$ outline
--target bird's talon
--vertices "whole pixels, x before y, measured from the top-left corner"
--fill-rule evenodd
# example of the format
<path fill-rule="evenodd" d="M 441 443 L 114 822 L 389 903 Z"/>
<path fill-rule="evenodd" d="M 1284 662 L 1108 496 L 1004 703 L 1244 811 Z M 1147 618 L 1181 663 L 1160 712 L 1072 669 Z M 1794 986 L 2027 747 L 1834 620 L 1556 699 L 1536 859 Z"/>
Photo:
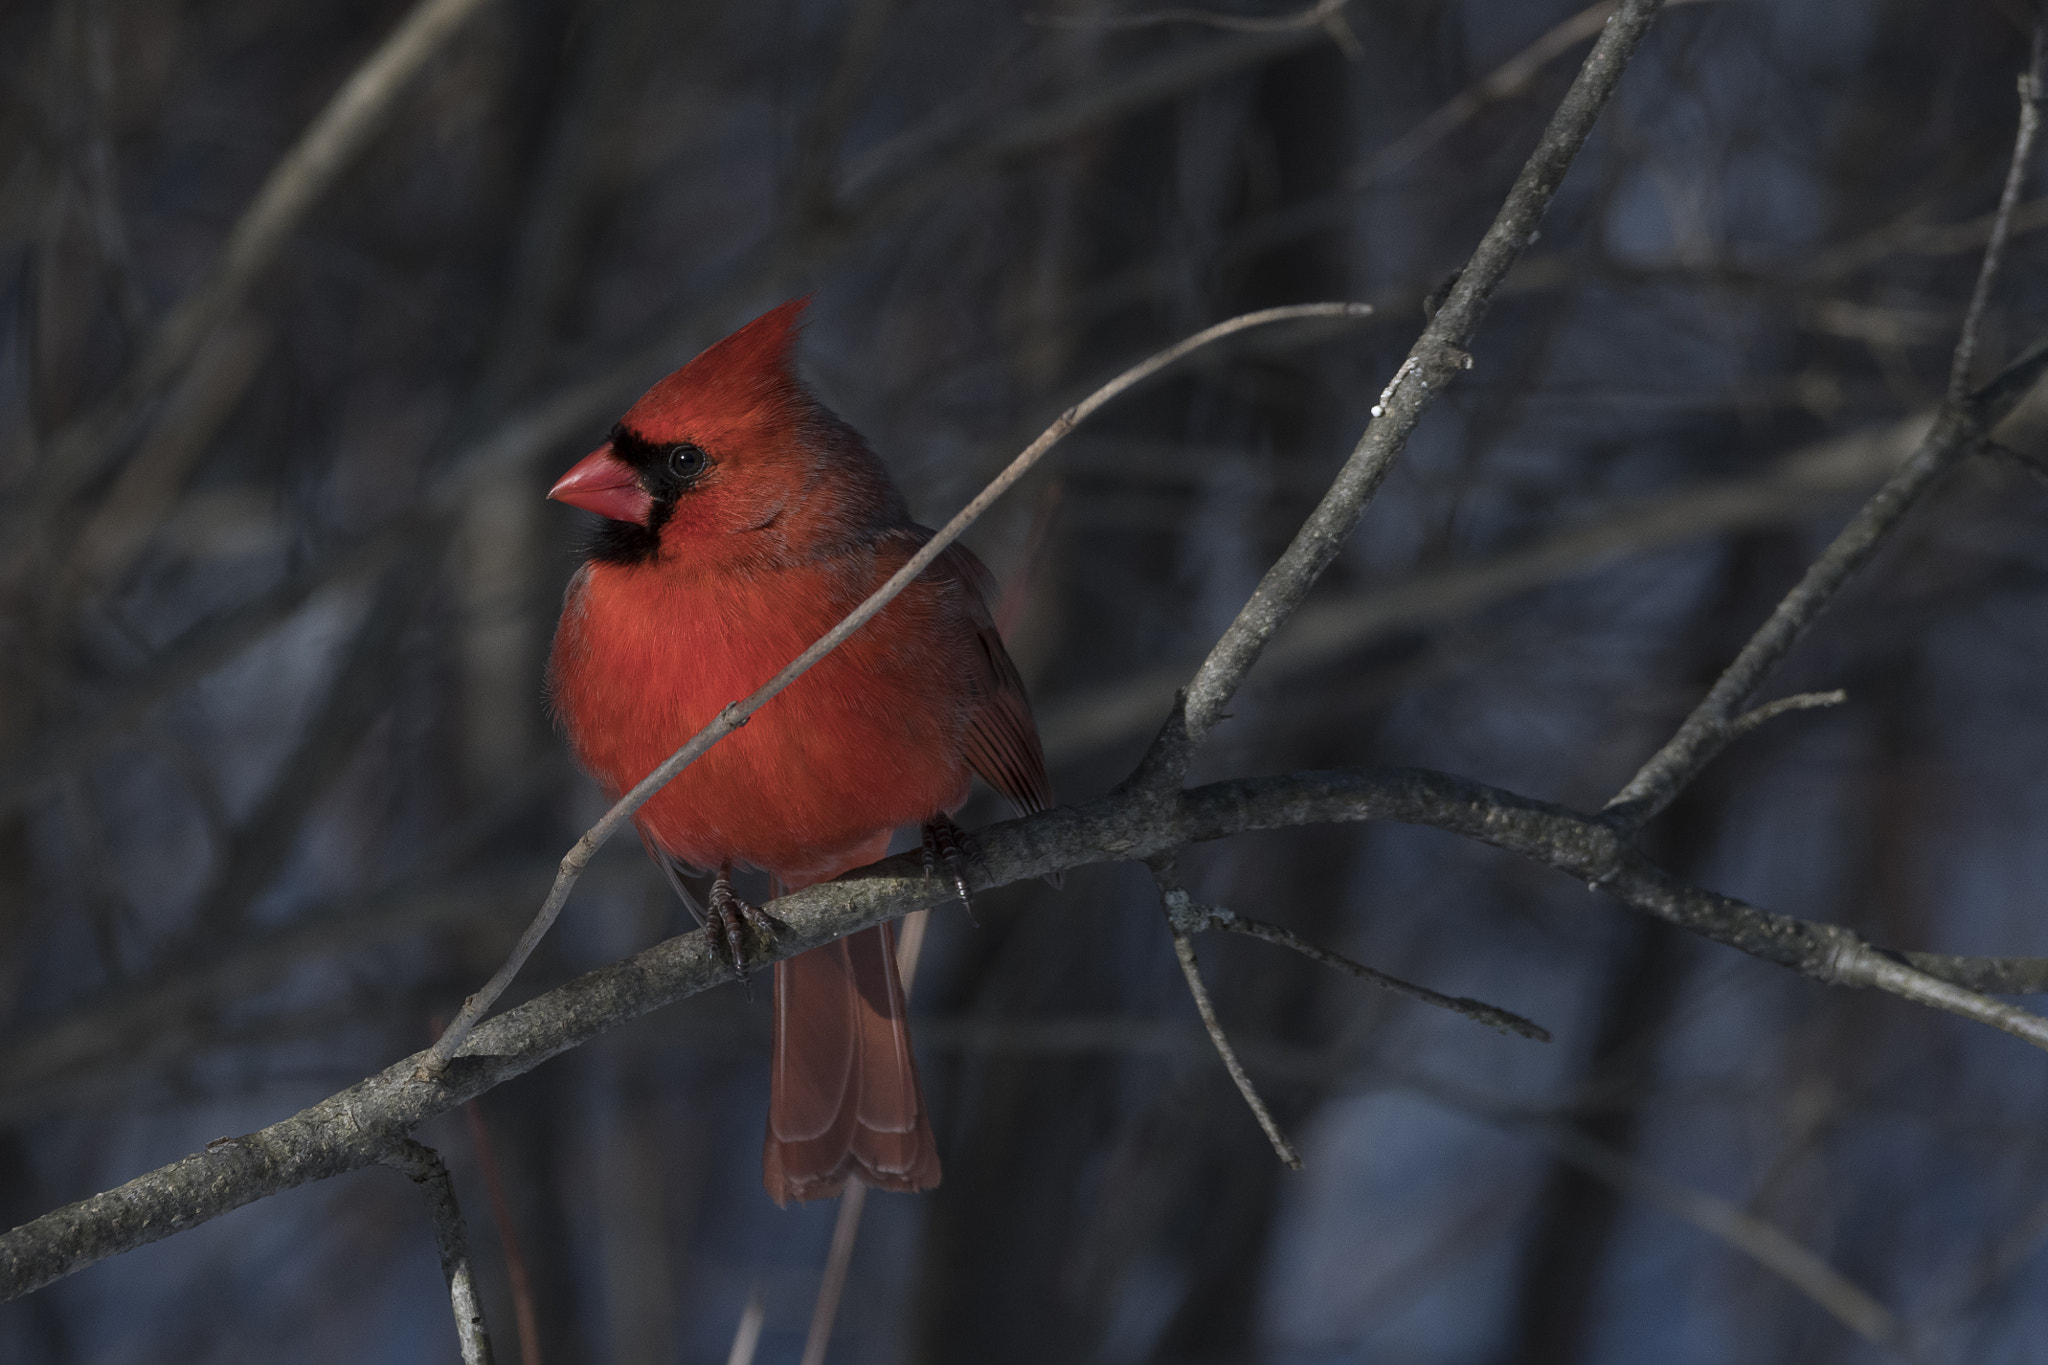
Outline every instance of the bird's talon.
<path fill-rule="evenodd" d="M 967 862 L 970 856 L 977 860 L 981 857 L 978 843 L 946 817 L 942 816 L 923 827 L 923 864 L 925 877 L 928 881 L 935 875 L 939 861 L 943 861 L 957 898 L 973 919 L 973 905 L 966 877 Z"/>
<path fill-rule="evenodd" d="M 747 960 L 748 952 L 747 934 L 750 928 L 767 940 L 772 940 L 777 926 L 774 920 L 757 907 L 739 897 L 732 891 L 728 873 L 722 872 L 714 882 L 708 900 L 708 909 L 720 932 L 714 938 L 715 945 L 722 936 L 728 963 L 743 986 L 748 980 Z"/>

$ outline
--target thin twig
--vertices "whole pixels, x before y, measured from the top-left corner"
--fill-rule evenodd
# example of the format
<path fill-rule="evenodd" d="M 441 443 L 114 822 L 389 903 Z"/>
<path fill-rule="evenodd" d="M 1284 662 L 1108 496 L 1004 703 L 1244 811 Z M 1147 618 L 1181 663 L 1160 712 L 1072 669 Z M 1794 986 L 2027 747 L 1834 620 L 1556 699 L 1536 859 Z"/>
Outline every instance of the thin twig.
<path fill-rule="evenodd" d="M 801 1365 L 824 1365 L 837 1311 L 847 1278 L 868 1190 L 866 1184 L 855 1178 L 850 1180 L 840 1201 L 825 1270 L 822 1277 L 801 1359 Z"/>
<path fill-rule="evenodd" d="M 1175 893 L 1185 908 L 1186 894 L 1177 883 L 1170 855 L 1150 862 L 1162 900 L 1177 959 L 1198 1014 L 1221 1061 L 1281 1161 L 1292 1169 L 1302 1169 L 1302 1161 L 1257 1091 L 1222 1028 L 1201 977 L 1192 939 L 1176 917 Z"/>
<path fill-rule="evenodd" d="M 1271 33 L 1320 27 L 1349 61 L 1358 61 L 1365 51 L 1342 11 L 1352 0 L 1319 0 L 1315 3 L 1294 13 L 1274 16 L 1241 15 L 1193 7 L 1172 7 L 1130 15 L 1067 15 L 1047 13 L 1025 15 L 1025 22 L 1041 26 L 1071 29 L 1122 31 L 1183 23 L 1245 33 Z"/>
<path fill-rule="evenodd" d="M 2048 481 L 2048 460 L 2044 460 L 2040 455 L 2019 450 L 1999 442 L 1988 442 L 1984 449 L 1984 453 L 2003 463 L 2008 464 L 2038 480 Z"/>
<path fill-rule="evenodd" d="M 1729 723 L 1729 736 L 1731 740 L 1742 737 L 1778 716 L 1795 711 L 1830 707 L 1846 703 L 1848 694 L 1843 688 L 1829 691 L 1802 693 L 1776 700 L 1748 710 Z"/>
<path fill-rule="evenodd" d="M 1226 908 L 1194 902 L 1186 891 L 1177 887 L 1165 892 L 1168 919 L 1178 933 L 1186 934 L 1208 931 L 1236 933 L 1288 948 L 1317 962 L 1348 973 L 1400 995 L 1470 1018 L 1504 1033 L 1549 1043 L 1553 1038 L 1548 1030 L 1517 1014 L 1469 997 L 1452 997 L 1377 970 L 1323 948 L 1278 925 L 1238 915 Z"/>
<path fill-rule="evenodd" d="M 1308 8 L 1288 14 L 1271 16 L 1242 15 L 1191 7 L 1172 7 L 1128 15 L 1103 15 L 1039 13 L 1025 15 L 1025 22 L 1046 27 L 1093 30 L 1127 30 L 1180 23 L 1189 23 L 1238 32 L 1272 32 L 1320 26 L 1339 13 L 1351 0 L 1318 0 Z"/>
<path fill-rule="evenodd" d="M 745 724 L 754 713 L 877 614 L 1068 433 L 1109 401 L 1201 347 L 1240 331 L 1277 322 L 1312 317 L 1364 316 L 1370 306 L 1356 303 L 1320 303 L 1263 309 L 1218 323 L 1164 349 L 1127 370 L 1061 415 L 875 592 L 753 694 L 722 709 L 718 716 L 620 799 L 577 842 L 561 861 L 561 870 L 546 901 L 502 968 L 471 998 L 422 1063 L 421 1079 L 433 1079 L 442 1074 L 466 1035 L 510 983 L 549 930 L 588 861 L 637 809 L 718 741 Z"/>
<path fill-rule="evenodd" d="M 1560 1124 L 1520 1125 L 1563 1161 L 1698 1228 L 1771 1271 L 1857 1335 L 1877 1345 L 1914 1359 L 1908 1328 L 1896 1315 L 1819 1256 L 1775 1225 L 1730 1202 L 1677 1183 L 1568 1127 Z"/>
<path fill-rule="evenodd" d="M 1962 403 L 1970 393 L 1970 379 L 1979 343 L 1982 320 L 2009 241 L 2013 217 L 2021 195 L 2039 127 L 2044 61 L 2044 24 L 2038 17 L 2032 32 L 2029 68 L 2018 79 L 2020 111 L 2014 146 L 1996 214 L 1953 357 L 1947 392 L 1950 404 Z"/>
<path fill-rule="evenodd" d="M 765 1318 L 765 1294 L 758 1284 L 751 1292 L 740 1317 L 728 1355 L 726 1365 L 751 1365 L 761 1336 Z"/>
<path fill-rule="evenodd" d="M 1775 1274 L 1859 1336 L 1909 1358 L 1916 1358 L 1909 1328 L 1895 1314 L 1778 1226 L 1739 1206 L 1674 1181 L 1571 1126 L 1510 1109 L 1498 1101 L 1428 1076 L 1409 1074 L 1406 1085 L 1427 1097 L 1541 1144 L 1562 1161 L 1632 1197 L 1683 1220 Z"/>
<path fill-rule="evenodd" d="M 1571 48 L 1598 33 L 1618 8 L 1617 0 L 1600 0 L 1553 26 L 1482 79 L 1474 83 L 1376 153 L 1349 177 L 1351 188 L 1361 188 L 1404 166 L 1489 106 L 1524 93 L 1542 69 Z M 1667 9 L 1701 0 L 1667 0 Z"/>
<path fill-rule="evenodd" d="M 823 1365 L 849 1270 L 868 1191 L 866 1184 L 855 1178 L 850 1180 L 838 1206 L 833 1235 L 801 1358 L 801 1365 Z M 906 918 L 897 948 L 898 972 L 906 1004 L 910 998 L 926 936 L 930 910 L 918 910 Z"/>
<path fill-rule="evenodd" d="M 1545 212 L 1661 4 L 1661 0 L 1626 0 L 1610 19 L 1449 296 L 1412 347 L 1373 410 L 1373 418 L 1326 494 L 1209 654 L 1187 687 L 1185 703 L 1162 731 L 1130 786 L 1158 795 L 1181 783 L 1194 753 L 1223 716 L 1226 705 L 1273 635 L 1290 617 L 1337 554 L 1436 396 L 1472 362 L 1465 349 L 1493 294 L 1533 238 Z"/>
<path fill-rule="evenodd" d="M 449 1172 L 437 1152 L 411 1139 L 404 1139 L 383 1157 L 383 1161 L 418 1183 L 428 1196 L 441 1268 L 449 1290 L 463 1365 L 492 1365 L 492 1351 L 468 1245 L 465 1226 Z"/>

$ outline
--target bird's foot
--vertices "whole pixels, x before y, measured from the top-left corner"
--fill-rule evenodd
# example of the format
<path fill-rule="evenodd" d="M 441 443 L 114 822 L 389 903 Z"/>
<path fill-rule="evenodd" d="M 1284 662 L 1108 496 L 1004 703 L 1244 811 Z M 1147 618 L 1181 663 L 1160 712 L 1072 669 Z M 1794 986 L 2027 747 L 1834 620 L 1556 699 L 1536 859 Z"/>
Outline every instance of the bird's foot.
<path fill-rule="evenodd" d="M 726 959 L 743 985 L 747 982 L 748 934 L 750 930 L 768 942 L 773 942 L 776 924 L 765 912 L 736 895 L 731 888 L 729 868 L 721 871 L 712 886 L 708 900 L 709 915 L 712 922 L 714 951 L 722 944 L 726 951 Z"/>
<path fill-rule="evenodd" d="M 980 846 L 973 836 L 952 822 L 948 817 L 941 815 L 924 826 L 922 858 L 924 876 L 928 882 L 935 876 L 942 861 L 958 900 L 973 919 L 973 905 L 966 878 L 967 865 L 970 858 L 978 861 L 982 856 Z"/>

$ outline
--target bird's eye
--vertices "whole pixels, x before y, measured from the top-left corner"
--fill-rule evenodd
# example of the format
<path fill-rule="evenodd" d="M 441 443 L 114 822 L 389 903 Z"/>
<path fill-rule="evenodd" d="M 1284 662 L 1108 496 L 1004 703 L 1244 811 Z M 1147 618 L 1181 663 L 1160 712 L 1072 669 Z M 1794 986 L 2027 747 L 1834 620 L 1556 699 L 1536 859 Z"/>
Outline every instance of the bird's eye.
<path fill-rule="evenodd" d="M 709 464 L 708 458 L 699 447 L 686 443 L 674 446 L 669 449 L 666 462 L 667 472 L 674 478 L 685 483 L 693 481 L 702 474 Z"/>

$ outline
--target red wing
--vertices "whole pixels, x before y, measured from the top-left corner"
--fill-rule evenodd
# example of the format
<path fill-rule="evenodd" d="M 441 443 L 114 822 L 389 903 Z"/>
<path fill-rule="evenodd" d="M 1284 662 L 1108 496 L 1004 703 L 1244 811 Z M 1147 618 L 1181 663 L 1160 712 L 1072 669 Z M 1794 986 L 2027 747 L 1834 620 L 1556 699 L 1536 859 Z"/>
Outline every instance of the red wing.
<path fill-rule="evenodd" d="M 957 583 L 978 644 L 977 703 L 970 719 L 963 750 L 972 768 L 1023 815 L 1050 808 L 1055 800 L 1025 686 L 998 633 L 987 601 L 997 593 L 993 576 L 973 552 L 956 542 L 940 554 L 927 573 Z M 920 546 L 932 533 L 921 527 L 913 529 Z"/>

